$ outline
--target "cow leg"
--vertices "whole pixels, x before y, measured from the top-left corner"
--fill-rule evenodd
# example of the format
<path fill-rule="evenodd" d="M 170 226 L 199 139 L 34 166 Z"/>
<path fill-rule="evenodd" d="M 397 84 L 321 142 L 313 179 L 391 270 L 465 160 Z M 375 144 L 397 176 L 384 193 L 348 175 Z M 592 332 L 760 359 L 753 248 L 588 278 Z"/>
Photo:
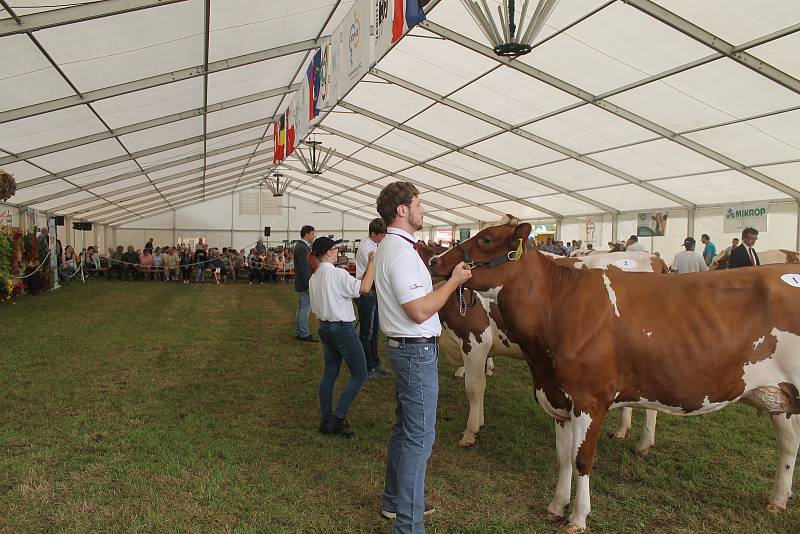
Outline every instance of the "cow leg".
<path fill-rule="evenodd" d="M 459 368 L 458 366 L 454 374 L 454 377 L 459 378 L 461 378 L 465 376 L 465 370 L 464 366 L 460 366 Z"/>
<path fill-rule="evenodd" d="M 626 407 L 622 409 L 622 411 L 619 424 L 617 428 L 611 435 L 613 437 L 617 439 L 624 440 L 626 437 L 628 432 L 632 425 L 632 408 Z"/>
<path fill-rule="evenodd" d="M 800 444 L 800 415 L 791 416 L 788 420 L 784 414 L 772 415 L 772 420 L 777 432 L 777 440 L 779 451 L 779 462 L 771 496 L 769 500 L 768 509 L 772 511 L 781 511 L 786 509 L 787 502 L 792 493 L 792 484 L 795 462 Z"/>
<path fill-rule="evenodd" d="M 591 414 L 574 407 L 571 412 L 572 438 L 572 455 L 577 475 L 576 491 L 574 504 L 568 523 L 562 530 L 569 534 L 574 534 L 586 531 L 586 520 L 591 511 L 589 479 L 592 469 L 605 415 L 607 408 L 595 409 Z M 578 415 L 574 415 L 576 411 L 580 411 Z"/>
<path fill-rule="evenodd" d="M 645 410 L 646 419 L 646 423 L 642 431 L 639 442 L 636 449 L 638 455 L 643 457 L 647 455 L 650 449 L 654 446 L 656 421 L 657 417 L 657 411 L 648 409 L 649 410 Z"/>
<path fill-rule="evenodd" d="M 559 467 L 559 473 L 555 496 L 547 508 L 548 512 L 554 516 L 559 517 L 563 517 L 565 507 L 569 504 L 571 496 L 572 464 L 573 460 L 572 453 L 572 424 L 568 421 L 564 421 L 560 422 L 556 419 L 555 423 L 556 445 L 556 454 Z"/>
<path fill-rule="evenodd" d="M 491 358 L 487 358 L 486 363 L 485 372 L 486 376 L 492 376 L 494 372 L 495 367 L 494 365 L 493 358 L 489 357 Z"/>
<path fill-rule="evenodd" d="M 464 356 L 465 382 L 466 395 L 469 403 L 469 411 L 467 427 L 459 443 L 459 447 L 466 448 L 475 444 L 476 436 L 484 422 L 483 403 L 486 384 L 485 365 L 487 352 L 482 350 L 482 346 L 474 346 L 470 354 Z"/>

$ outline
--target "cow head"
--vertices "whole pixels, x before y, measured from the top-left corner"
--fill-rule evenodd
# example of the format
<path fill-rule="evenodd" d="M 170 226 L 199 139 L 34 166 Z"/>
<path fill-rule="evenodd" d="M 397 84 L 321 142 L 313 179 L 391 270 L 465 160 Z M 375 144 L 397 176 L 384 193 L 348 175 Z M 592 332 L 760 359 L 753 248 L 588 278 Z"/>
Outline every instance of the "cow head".
<path fill-rule="evenodd" d="M 502 264 L 508 260 L 510 253 L 516 251 L 519 246 L 519 240 L 527 241 L 532 228 L 529 223 L 519 223 L 517 218 L 509 215 L 498 225 L 484 228 L 474 236 L 439 255 L 433 257 L 429 263 L 433 274 L 439 276 L 449 276 L 455 266 L 462 261 L 475 263 L 472 279 L 468 285 L 477 289 L 489 288 L 498 285 L 493 280 L 491 267 Z"/>

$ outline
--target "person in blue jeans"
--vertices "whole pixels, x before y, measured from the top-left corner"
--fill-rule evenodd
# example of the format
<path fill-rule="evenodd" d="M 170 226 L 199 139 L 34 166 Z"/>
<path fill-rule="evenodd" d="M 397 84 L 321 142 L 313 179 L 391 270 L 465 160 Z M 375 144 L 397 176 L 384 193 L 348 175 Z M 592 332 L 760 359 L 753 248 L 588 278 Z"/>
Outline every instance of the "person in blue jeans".
<path fill-rule="evenodd" d="M 438 398 L 438 339 L 441 329 L 438 312 L 458 286 L 470 278 L 471 274 L 462 261 L 454 270 L 450 278 L 434 290 L 430 273 L 418 254 L 413 233 L 422 229 L 424 212 L 416 187 L 408 182 L 395 182 L 382 189 L 377 201 L 377 210 L 387 225 L 387 234 L 378 248 L 376 256 L 375 280 L 381 329 L 386 333 L 388 357 L 395 375 L 395 420 L 390 432 L 381 516 L 394 520 L 394 534 L 418 534 L 424 532 L 423 516 L 434 511 L 433 506 L 426 506 L 424 494 L 426 469 L 435 438 L 436 413 Z"/>
<path fill-rule="evenodd" d="M 340 241 L 326 237 L 320 237 L 313 242 L 311 249 L 319 264 L 309 281 L 309 292 L 311 307 L 320 322 L 318 333 L 323 346 L 324 368 L 322 379 L 319 386 L 319 393 L 321 416 L 320 433 L 351 438 L 355 435 L 346 418 L 349 409 L 367 376 L 366 358 L 361 344 L 355 330 L 355 316 L 352 299 L 369 292 L 373 285 L 374 271 L 371 255 L 368 260 L 367 270 L 361 280 L 354 278 L 344 269 L 335 267 Z M 333 407 L 333 390 L 340 371 L 342 360 L 347 364 L 351 377 L 343 389 L 335 409 Z"/>
<path fill-rule="evenodd" d="M 356 302 L 358 309 L 360 328 L 359 336 L 367 361 L 368 378 L 375 378 L 388 376 L 392 374 L 380 365 L 378 351 L 379 321 L 377 307 L 377 296 L 374 289 L 361 297 Z M 369 255 L 377 250 L 379 244 L 386 235 L 386 225 L 382 218 L 376 218 L 369 222 L 369 233 L 368 238 L 361 241 L 356 257 L 356 278 L 361 279 L 366 271 Z"/>
<path fill-rule="evenodd" d="M 294 276 L 294 288 L 298 295 L 298 304 L 295 317 L 296 329 L 295 339 L 300 341 L 313 342 L 318 341 L 311 336 L 308 324 L 308 320 L 311 309 L 309 294 L 309 281 L 311 277 L 311 269 L 308 262 L 308 256 L 311 251 L 311 246 L 315 238 L 315 230 L 313 226 L 305 225 L 300 229 L 301 239 L 295 243 L 293 254 Z"/>

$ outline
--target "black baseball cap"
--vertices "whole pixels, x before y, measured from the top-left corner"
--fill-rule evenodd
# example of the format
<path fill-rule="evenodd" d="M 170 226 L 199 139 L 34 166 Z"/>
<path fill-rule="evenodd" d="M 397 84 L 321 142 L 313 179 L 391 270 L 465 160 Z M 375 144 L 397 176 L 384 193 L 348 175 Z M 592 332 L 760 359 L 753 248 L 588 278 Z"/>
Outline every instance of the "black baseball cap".
<path fill-rule="evenodd" d="M 693 246 L 696 244 L 696 240 L 692 237 L 688 237 L 684 240 L 683 245 L 686 246 Z"/>
<path fill-rule="evenodd" d="M 313 242 L 312 247 L 312 252 L 316 255 L 320 256 L 325 253 L 332 248 L 342 243 L 343 239 L 335 240 L 329 237 L 319 237 Z"/>

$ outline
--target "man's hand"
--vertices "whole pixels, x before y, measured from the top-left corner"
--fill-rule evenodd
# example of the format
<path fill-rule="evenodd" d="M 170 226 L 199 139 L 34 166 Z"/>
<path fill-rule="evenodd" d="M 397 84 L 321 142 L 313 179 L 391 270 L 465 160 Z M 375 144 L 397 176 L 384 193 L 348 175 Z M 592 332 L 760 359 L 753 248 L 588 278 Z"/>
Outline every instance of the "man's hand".
<path fill-rule="evenodd" d="M 370 251 L 368 254 L 368 262 L 372 262 L 374 259 L 374 251 Z"/>
<path fill-rule="evenodd" d="M 464 262 L 460 262 L 452 271 L 451 278 L 455 280 L 461 285 L 472 277 L 471 271 Z"/>

